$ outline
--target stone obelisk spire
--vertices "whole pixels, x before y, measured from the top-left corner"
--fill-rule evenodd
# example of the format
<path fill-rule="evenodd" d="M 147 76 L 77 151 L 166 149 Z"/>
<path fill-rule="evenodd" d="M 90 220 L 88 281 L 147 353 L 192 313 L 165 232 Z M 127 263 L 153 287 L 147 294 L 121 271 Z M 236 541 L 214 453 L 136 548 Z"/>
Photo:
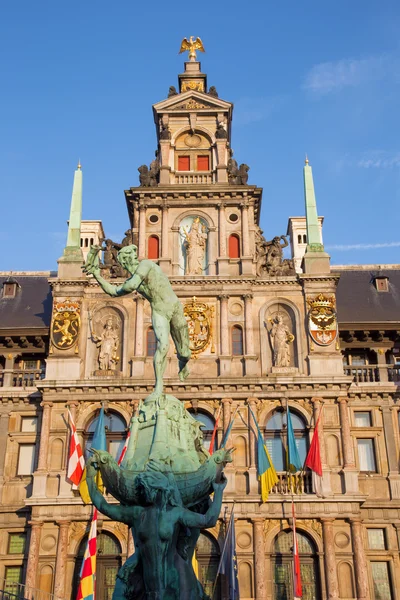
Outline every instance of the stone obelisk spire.
<path fill-rule="evenodd" d="M 62 257 L 58 260 L 59 266 L 59 276 L 62 277 L 82 276 L 81 266 L 83 263 L 83 254 L 80 246 L 81 232 L 82 204 L 82 172 L 80 162 L 75 171 L 71 202 L 67 241 Z"/>
<path fill-rule="evenodd" d="M 303 261 L 303 269 L 305 273 L 325 273 L 330 271 L 330 256 L 325 252 L 321 237 L 321 231 L 319 225 L 312 170 L 307 157 L 303 169 L 304 181 L 305 207 L 306 217 L 307 239 L 307 246 Z"/>

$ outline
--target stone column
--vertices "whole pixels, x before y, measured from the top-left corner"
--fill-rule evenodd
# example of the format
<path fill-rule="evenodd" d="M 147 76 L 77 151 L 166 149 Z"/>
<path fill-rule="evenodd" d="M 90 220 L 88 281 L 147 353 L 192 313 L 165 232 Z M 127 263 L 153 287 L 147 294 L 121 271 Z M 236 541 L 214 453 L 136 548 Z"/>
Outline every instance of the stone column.
<path fill-rule="evenodd" d="M 30 521 L 29 524 L 31 527 L 29 545 L 29 549 L 26 573 L 25 584 L 27 588 L 36 588 L 37 577 L 40 545 L 41 531 L 43 524 L 42 522 L 34 521 Z M 26 592 L 26 598 L 32 598 L 33 594 L 29 589 Z"/>
<path fill-rule="evenodd" d="M 386 448 L 389 468 L 389 481 L 392 500 L 400 498 L 400 477 L 399 473 L 395 434 L 394 430 L 393 415 L 393 407 L 387 406 L 382 406 L 381 408 L 383 423 Z M 396 418 L 397 416 L 397 410 L 396 412 Z"/>
<path fill-rule="evenodd" d="M 230 346 L 228 322 L 228 295 L 220 295 L 220 325 L 221 347 L 221 355 L 226 356 L 230 355 Z"/>
<path fill-rule="evenodd" d="M 76 413 L 78 405 L 79 405 L 77 401 L 68 401 L 66 405 L 70 412 L 75 425 L 76 425 Z M 68 417 L 67 420 L 68 422 Z"/>
<path fill-rule="evenodd" d="M 339 408 L 341 428 L 342 438 L 342 442 L 344 462 L 344 467 L 355 467 L 355 463 L 354 450 L 350 430 L 349 418 L 348 411 L 347 398 L 339 398 Z"/>
<path fill-rule="evenodd" d="M 139 241 L 138 254 L 140 259 L 146 258 L 146 218 L 145 220 L 146 214 L 146 207 L 144 204 L 140 204 L 139 207 Z"/>
<path fill-rule="evenodd" d="M 226 257 L 227 253 L 226 242 L 226 223 L 225 206 L 224 202 L 219 205 L 219 257 Z"/>
<path fill-rule="evenodd" d="M 13 387 L 13 372 L 15 365 L 15 360 L 21 355 L 18 353 L 3 353 L 2 355 L 5 359 L 5 367 L 3 373 L 3 387 Z"/>
<path fill-rule="evenodd" d="M 357 600 L 370 600 L 367 566 L 362 533 L 362 522 L 360 518 L 352 518 L 350 521 L 352 537 L 352 543 L 354 555 L 354 565 L 357 595 Z"/>
<path fill-rule="evenodd" d="M 51 407 L 53 406 L 53 403 L 48 401 L 42 401 L 40 405 L 43 409 L 41 426 L 40 437 L 40 446 L 39 451 L 38 466 L 37 471 L 46 471 L 47 469 L 48 448 L 50 428 Z"/>
<path fill-rule="evenodd" d="M 162 208 L 162 228 L 161 251 L 161 258 L 168 258 L 168 233 L 169 229 L 168 224 L 168 211 L 169 207 L 167 203 L 163 203 Z"/>
<path fill-rule="evenodd" d="M 244 294 L 244 301 L 245 305 L 244 309 L 245 315 L 245 340 L 246 344 L 245 351 L 246 355 L 254 355 L 254 342 L 253 333 L 252 302 L 253 294 Z"/>
<path fill-rule="evenodd" d="M 249 230 L 248 207 L 248 203 L 244 201 L 241 205 L 242 227 L 242 248 L 243 256 L 247 258 L 250 254 L 249 237 Z"/>
<path fill-rule="evenodd" d="M 58 521 L 59 530 L 57 550 L 54 591 L 55 600 L 65 598 L 66 571 L 68 550 L 69 530 L 70 521 L 63 521 Z"/>
<path fill-rule="evenodd" d="M 255 575 L 255 596 L 256 600 L 266 600 L 265 572 L 265 556 L 264 533 L 264 518 L 252 518 L 253 528 L 253 538 Z"/>
<path fill-rule="evenodd" d="M 135 356 L 143 356 L 143 338 L 144 334 L 143 311 L 144 299 L 138 295 L 136 299 L 136 319 L 135 342 Z"/>
<path fill-rule="evenodd" d="M 374 348 L 372 349 L 376 354 L 378 367 L 379 377 L 379 381 L 382 382 L 388 382 L 388 372 L 386 364 L 386 353 L 384 348 Z"/>
<path fill-rule="evenodd" d="M 339 588 L 338 583 L 336 559 L 334 541 L 334 532 L 333 528 L 334 518 L 321 518 L 322 524 L 324 548 L 325 571 L 327 588 L 327 600 L 339 598 Z"/>
<path fill-rule="evenodd" d="M 231 416 L 231 411 L 232 399 L 230 398 L 224 398 L 222 399 L 223 411 L 223 428 L 224 434 L 225 434 L 228 428 L 230 422 Z"/>

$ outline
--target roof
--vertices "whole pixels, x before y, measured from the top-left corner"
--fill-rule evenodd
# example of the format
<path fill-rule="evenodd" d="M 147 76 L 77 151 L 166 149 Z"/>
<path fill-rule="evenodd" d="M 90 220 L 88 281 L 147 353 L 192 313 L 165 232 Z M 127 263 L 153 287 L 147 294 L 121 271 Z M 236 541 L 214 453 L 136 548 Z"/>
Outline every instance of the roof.
<path fill-rule="evenodd" d="M 20 285 L 17 289 L 15 297 L 3 298 L 1 292 L 4 282 L 9 279 L 10 274 L 1 273 L 0 278 L 0 329 L 38 328 L 37 329 L 49 328 L 51 319 L 52 302 L 51 289 L 48 280 L 51 273 L 35 273 L 31 275 L 23 275 L 13 272 L 11 277 Z"/>
<path fill-rule="evenodd" d="M 338 319 L 340 323 L 400 323 L 400 265 L 368 265 L 364 266 L 337 267 L 332 265 L 332 271 L 341 273 L 337 291 L 337 303 Z M 387 277 L 389 282 L 389 292 L 378 292 L 374 283 L 375 277 Z"/>

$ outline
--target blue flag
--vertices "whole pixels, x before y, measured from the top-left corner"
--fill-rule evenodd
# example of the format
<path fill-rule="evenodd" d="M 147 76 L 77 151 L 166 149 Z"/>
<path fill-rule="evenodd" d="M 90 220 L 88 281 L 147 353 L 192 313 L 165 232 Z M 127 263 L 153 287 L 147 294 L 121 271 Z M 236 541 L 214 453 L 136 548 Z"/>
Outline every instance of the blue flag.
<path fill-rule="evenodd" d="M 303 465 L 300 459 L 295 439 L 293 427 L 290 414 L 289 406 L 287 406 L 287 471 L 292 472 L 296 472 L 302 470 Z"/>
<path fill-rule="evenodd" d="M 228 530 L 225 541 L 223 554 L 221 558 L 220 569 L 220 573 L 226 575 L 229 583 L 229 591 L 228 600 L 240 600 L 238 577 L 238 568 L 236 550 L 236 543 L 234 521 L 234 511 L 232 510 L 228 527 Z"/>
<path fill-rule="evenodd" d="M 106 437 L 104 419 L 104 408 L 102 407 L 100 411 L 94 434 L 93 439 L 91 443 L 91 448 L 98 450 L 106 451 L 107 449 Z"/>

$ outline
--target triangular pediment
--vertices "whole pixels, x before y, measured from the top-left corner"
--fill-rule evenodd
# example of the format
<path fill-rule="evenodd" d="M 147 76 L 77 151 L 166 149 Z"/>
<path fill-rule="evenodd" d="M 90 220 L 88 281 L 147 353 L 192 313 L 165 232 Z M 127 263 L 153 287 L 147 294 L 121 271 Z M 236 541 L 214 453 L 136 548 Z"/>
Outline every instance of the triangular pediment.
<path fill-rule="evenodd" d="M 191 91 L 178 94 L 171 97 L 154 105 L 153 108 L 156 113 L 163 112 L 175 112 L 191 110 L 209 110 L 219 112 L 228 112 L 232 110 L 232 103 L 230 103 L 205 93 Z"/>

